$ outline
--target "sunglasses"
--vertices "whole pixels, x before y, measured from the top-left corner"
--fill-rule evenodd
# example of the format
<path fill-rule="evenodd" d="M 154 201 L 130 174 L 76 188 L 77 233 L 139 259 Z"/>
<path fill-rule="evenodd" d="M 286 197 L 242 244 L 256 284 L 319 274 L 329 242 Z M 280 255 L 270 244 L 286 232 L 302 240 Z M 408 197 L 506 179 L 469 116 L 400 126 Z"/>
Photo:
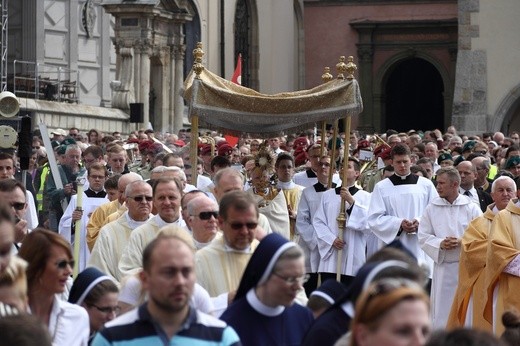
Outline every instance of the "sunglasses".
<path fill-rule="evenodd" d="M 58 269 L 66 269 L 68 265 L 70 268 L 74 268 L 75 262 L 74 260 L 66 261 L 68 260 L 62 260 L 55 263 Z"/>
<path fill-rule="evenodd" d="M 13 202 L 15 203 L 11 203 L 11 207 L 14 208 L 14 209 L 20 211 L 18 210 L 23 210 L 25 207 L 26 203 L 18 202 Z"/>
<path fill-rule="evenodd" d="M 190 215 L 193 216 L 198 217 L 202 220 L 210 220 L 212 216 L 213 217 L 216 219 L 217 219 L 219 213 L 216 211 L 207 211 L 203 212 L 200 212 L 199 215 Z"/>
<path fill-rule="evenodd" d="M 113 313 L 117 314 L 121 311 L 121 307 L 120 306 L 110 307 L 111 306 L 103 307 L 99 307 L 93 304 L 89 304 L 89 306 L 95 307 L 97 310 L 105 314 L 108 314 Z"/>
<path fill-rule="evenodd" d="M 130 198 L 139 203 L 142 202 L 144 201 L 142 200 L 147 200 L 145 201 L 150 202 L 154 199 L 153 198 L 152 196 L 144 196 L 140 195 L 142 196 L 130 196 L 126 198 Z"/>
<path fill-rule="evenodd" d="M 234 223 L 230 223 L 231 228 L 234 230 L 241 230 L 245 226 L 250 230 L 256 229 L 256 228 L 258 225 L 258 223 L 252 222 L 242 223 L 236 222 Z"/>

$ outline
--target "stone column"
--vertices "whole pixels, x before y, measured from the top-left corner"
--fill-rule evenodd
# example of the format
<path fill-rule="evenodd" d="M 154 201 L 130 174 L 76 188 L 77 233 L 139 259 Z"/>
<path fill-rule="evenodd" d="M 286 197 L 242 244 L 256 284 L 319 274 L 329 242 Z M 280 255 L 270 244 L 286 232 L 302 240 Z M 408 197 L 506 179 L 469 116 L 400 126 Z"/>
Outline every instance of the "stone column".
<path fill-rule="evenodd" d="M 175 104 L 175 71 L 176 65 L 175 50 L 175 46 L 172 44 L 170 47 L 170 61 L 169 70 L 170 78 L 169 93 L 170 91 L 169 98 L 169 108 L 168 112 L 169 122 L 167 122 L 171 125 L 172 133 L 177 134 L 179 129 L 175 123 L 175 110 L 174 112 Z"/>
<path fill-rule="evenodd" d="M 180 94 L 180 90 L 183 85 L 183 70 L 184 58 L 186 49 L 186 45 L 180 45 L 176 47 L 175 54 L 175 64 L 174 97 L 174 129 L 175 133 L 183 127 L 184 102 L 182 97 Z"/>
<path fill-rule="evenodd" d="M 358 130 L 364 133 L 373 133 L 375 129 L 379 130 L 380 122 L 375 122 L 374 111 L 374 106 L 373 87 L 372 82 L 373 78 L 372 73 L 373 53 L 373 49 L 370 44 L 368 45 L 359 45 L 357 54 L 359 59 L 359 75 L 358 80 L 360 84 L 360 91 L 364 101 L 363 103 L 364 109 L 359 117 Z"/>
<path fill-rule="evenodd" d="M 135 94 L 135 102 L 141 102 L 140 87 L 140 83 L 141 77 L 140 79 L 141 71 L 141 53 L 140 49 L 136 46 L 134 46 L 134 78 L 133 83 Z"/>
<path fill-rule="evenodd" d="M 145 43 L 142 48 L 141 53 L 141 61 L 140 68 L 141 66 L 140 81 L 140 102 L 143 103 L 144 115 L 143 125 L 146 129 L 150 120 L 149 111 L 149 104 L 150 82 L 150 49 L 149 45 Z"/>
<path fill-rule="evenodd" d="M 173 126 L 169 120 L 170 102 L 170 70 L 171 59 L 170 56 L 170 50 L 168 47 L 164 47 L 159 51 L 160 69 L 160 74 L 159 78 L 161 87 L 160 90 L 156 90 L 157 99 L 155 115 L 158 126 L 157 131 L 166 132 L 171 130 Z"/>

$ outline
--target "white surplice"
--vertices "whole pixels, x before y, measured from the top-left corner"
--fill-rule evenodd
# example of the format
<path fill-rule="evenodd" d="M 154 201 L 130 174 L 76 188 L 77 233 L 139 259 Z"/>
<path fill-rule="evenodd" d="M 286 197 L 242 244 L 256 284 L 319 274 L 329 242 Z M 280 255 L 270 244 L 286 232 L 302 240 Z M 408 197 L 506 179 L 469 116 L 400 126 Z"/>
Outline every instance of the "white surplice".
<path fill-rule="evenodd" d="M 79 259 L 75 259 L 79 262 L 79 272 L 86 268 L 86 266 L 90 257 L 90 252 L 86 243 L 86 229 L 90 216 L 97 207 L 110 201 L 105 197 L 100 198 L 94 197 L 87 197 L 83 191 L 82 202 L 82 207 L 83 213 L 80 225 L 81 225 L 80 234 L 80 242 Z M 74 249 L 74 244 L 77 239 L 72 240 L 71 227 L 72 229 L 72 214 L 76 208 L 77 204 L 77 195 L 73 195 L 61 219 L 60 220 L 58 229 L 60 234 L 72 245 L 72 249 Z"/>
<path fill-rule="evenodd" d="M 432 200 L 423 213 L 418 231 L 418 237 L 421 248 L 434 262 L 431 293 L 431 308 L 432 320 L 434 329 L 445 329 L 458 282 L 460 247 L 449 250 L 440 249 L 441 242 L 447 237 L 455 237 L 461 239 L 471 220 L 482 215 L 481 208 L 464 195 L 459 195 L 453 203 L 449 203 L 446 199 L 439 197 Z"/>
<path fill-rule="evenodd" d="M 404 219 L 421 221 L 421 217 L 426 207 L 432 199 L 439 196 L 432 182 L 424 177 L 417 177 L 416 183 L 407 183 L 394 185 L 394 180 L 402 178 L 394 174 L 394 176 L 384 179 L 377 183 L 372 193 L 371 198 L 368 216 L 368 223 L 371 230 L 379 239 L 379 248 L 380 248 L 398 238 L 416 257 L 420 263 L 426 265 L 431 272 L 433 265 L 431 258 L 425 254 L 419 245 L 417 235 L 418 234 L 402 232 L 399 236 L 400 225 Z M 416 179 L 408 175 L 405 180 Z"/>
<path fill-rule="evenodd" d="M 345 212 L 347 221 L 342 236 L 346 244 L 342 251 L 342 265 L 341 274 L 345 275 L 354 276 L 360 268 L 365 262 L 366 237 L 369 232 L 367 220 L 367 215 L 370 202 L 370 193 L 359 189 L 353 196 L 355 201 L 353 206 L 349 215 Z M 340 211 L 341 199 L 339 192 L 340 187 L 336 189 L 331 189 L 323 193 L 321 200 L 313 220 L 314 228 L 316 232 L 320 257 L 318 272 L 332 273 L 336 273 L 337 269 L 337 261 L 338 251 L 332 245 L 339 233 L 339 228 L 337 220 Z M 346 211 L 351 207 L 346 201 L 345 210 Z"/>

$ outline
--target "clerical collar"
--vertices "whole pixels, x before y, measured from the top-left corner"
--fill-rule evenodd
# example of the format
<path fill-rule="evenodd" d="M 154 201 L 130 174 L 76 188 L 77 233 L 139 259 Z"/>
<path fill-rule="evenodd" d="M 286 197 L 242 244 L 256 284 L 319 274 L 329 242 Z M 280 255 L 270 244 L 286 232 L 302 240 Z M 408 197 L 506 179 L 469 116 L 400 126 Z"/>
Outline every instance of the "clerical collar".
<path fill-rule="evenodd" d="M 355 186 L 355 184 L 348 186 L 349 193 L 352 195 L 353 195 L 359 191 L 360 189 Z M 336 187 L 335 190 L 336 194 L 339 195 L 341 191 L 342 186 L 338 186 L 340 187 Z"/>
<path fill-rule="evenodd" d="M 515 206 L 520 207 L 520 199 L 519 199 L 515 202 Z"/>
<path fill-rule="evenodd" d="M 323 192 L 328 190 L 328 186 L 321 183 L 318 181 L 317 183 L 313 185 L 314 188 L 316 192 Z M 335 188 L 337 184 L 336 183 L 332 183 L 332 188 Z"/>
<path fill-rule="evenodd" d="M 151 215 L 148 216 L 147 220 L 143 221 L 137 221 L 132 219 L 129 214 L 127 210 L 125 213 L 125 215 L 126 219 L 131 229 L 134 229 L 146 223 L 151 217 Z"/>
<path fill-rule="evenodd" d="M 390 181 L 395 185 L 414 184 L 418 183 L 419 177 L 416 175 L 411 173 L 405 176 L 400 176 L 395 173 L 389 177 Z"/>
<path fill-rule="evenodd" d="M 102 198 L 106 197 L 106 191 L 102 190 L 98 191 L 95 191 L 90 188 L 84 191 L 84 192 L 87 197 L 96 198 Z"/>
<path fill-rule="evenodd" d="M 498 214 L 499 211 L 496 205 L 497 204 L 494 204 L 492 209 L 491 209 L 492 211 L 495 215 Z"/>
<path fill-rule="evenodd" d="M 248 254 L 252 253 L 250 244 L 246 249 L 240 250 L 236 249 L 229 246 L 224 237 L 224 247 L 226 252 L 230 252 L 239 253 Z"/>
<path fill-rule="evenodd" d="M 308 178 L 317 178 L 317 176 L 315 172 L 310 168 L 308 170 L 307 168 L 306 174 Z"/>
<path fill-rule="evenodd" d="M 284 311 L 286 307 L 282 306 L 270 307 L 261 302 L 257 296 L 254 287 L 250 289 L 246 295 L 246 299 L 253 309 L 264 316 L 273 317 L 281 315 Z"/>
<path fill-rule="evenodd" d="M 278 181 L 277 186 L 279 188 L 285 190 L 292 189 L 297 185 L 291 180 L 288 182 L 284 182 Z"/>

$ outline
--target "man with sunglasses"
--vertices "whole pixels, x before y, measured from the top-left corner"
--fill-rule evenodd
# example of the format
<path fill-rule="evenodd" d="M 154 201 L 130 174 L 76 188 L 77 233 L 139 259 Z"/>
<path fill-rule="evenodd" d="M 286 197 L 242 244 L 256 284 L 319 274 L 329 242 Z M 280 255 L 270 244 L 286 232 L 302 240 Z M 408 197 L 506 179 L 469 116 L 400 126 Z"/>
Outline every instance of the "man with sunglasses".
<path fill-rule="evenodd" d="M 186 221 L 192 233 L 194 244 L 197 250 L 201 249 L 207 246 L 216 238 L 220 238 L 221 234 L 218 231 L 218 217 L 219 211 L 218 204 L 213 200 L 205 195 L 200 195 L 189 202 L 187 206 L 189 217 Z"/>
<path fill-rule="evenodd" d="M 233 299 L 245 268 L 251 256 L 258 244 L 255 235 L 258 224 L 258 208 L 252 196 L 244 191 L 232 191 L 223 195 L 219 207 L 218 224 L 223 233 L 222 237 L 215 240 L 197 252 L 195 260 L 198 283 L 205 288 L 213 299 L 216 315 L 221 313 Z"/>
<path fill-rule="evenodd" d="M 119 272 L 118 264 L 123 252 L 127 245 L 131 234 L 133 230 L 147 222 L 150 218 L 153 197 L 152 192 L 152 187 L 145 181 L 140 180 L 127 184 L 125 191 L 126 205 L 128 210 L 116 220 L 102 227 L 91 254 L 88 266 L 97 268 L 118 282 L 122 277 L 120 270 Z"/>
<path fill-rule="evenodd" d="M 18 221 L 23 220 L 27 224 L 23 227 L 30 229 L 35 229 L 38 225 L 38 216 L 36 206 L 34 199 L 34 194 L 30 191 L 24 187 L 25 199 L 26 206 L 22 209 L 18 210 Z M 15 179 L 19 182 L 22 181 L 15 177 L 15 167 L 14 160 L 13 156 L 7 153 L 0 153 L 0 180 L 6 180 Z M 27 186 L 31 187 L 32 185 L 28 179 L 27 181 L 28 185 Z M 23 186 L 21 182 L 19 186 Z M 19 229 L 24 228 L 20 226 Z M 19 206 L 21 207 L 21 203 Z"/>
<path fill-rule="evenodd" d="M 28 232 L 28 224 L 24 217 L 27 208 L 26 197 L 26 191 L 21 183 L 13 179 L 4 179 L 0 181 L 0 199 L 5 202 L 10 209 L 11 214 L 14 225 L 14 252 L 17 252 L 18 246 L 23 240 Z"/>
<path fill-rule="evenodd" d="M 151 217 L 147 222 L 132 231 L 127 246 L 123 251 L 119 263 L 119 269 L 123 276 L 130 275 L 141 269 L 142 265 L 142 256 L 144 248 L 155 238 L 162 227 L 169 225 L 176 225 L 182 227 L 187 226 L 181 216 L 180 209 L 182 194 L 182 188 L 181 183 L 178 179 L 164 178 L 160 178 L 154 181 L 152 188 L 153 204 L 157 212 L 155 216 Z M 135 202 L 142 202 L 134 197 Z"/>

